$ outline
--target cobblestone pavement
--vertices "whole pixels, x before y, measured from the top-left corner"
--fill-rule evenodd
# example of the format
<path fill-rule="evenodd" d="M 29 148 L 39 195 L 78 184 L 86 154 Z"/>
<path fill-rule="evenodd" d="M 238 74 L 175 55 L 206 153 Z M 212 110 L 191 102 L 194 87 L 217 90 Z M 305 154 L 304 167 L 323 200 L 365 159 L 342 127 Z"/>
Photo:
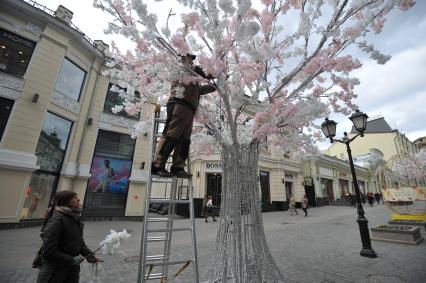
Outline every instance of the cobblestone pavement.
<path fill-rule="evenodd" d="M 278 266 L 288 282 L 374 282 L 391 283 L 408 282 L 419 283 L 426 282 L 426 242 L 424 241 L 418 245 L 407 245 L 395 243 L 372 241 L 373 249 L 378 253 L 378 258 L 373 259 L 361 257 L 359 253 L 361 248 L 360 234 L 356 220 L 356 210 L 349 207 L 321 207 L 309 209 L 309 217 L 304 217 L 301 210 L 298 216 L 290 216 L 287 211 L 273 212 L 263 214 L 265 232 L 270 248 Z M 85 231 L 86 244 L 93 248 L 108 234 L 110 229 L 120 230 L 127 229 L 133 236 L 123 244 L 115 256 L 101 256 L 105 262 L 100 264 L 97 273 L 89 263 L 82 263 L 81 282 L 136 282 L 141 231 L 141 222 L 105 221 L 107 222 L 86 222 Z M 39 228 L 24 228 L 0 231 L 0 282 L 35 282 L 37 270 L 31 268 L 31 262 L 37 249 L 40 245 Z M 217 230 L 218 222 L 205 223 L 203 219 L 196 219 L 200 282 L 206 281 Z M 383 206 L 365 208 L 370 227 L 386 223 L 390 217 L 390 210 Z M 189 257 L 191 253 L 189 237 L 175 237 L 173 253 L 179 259 Z M 167 282 L 191 282 L 191 267 L 176 278 Z M 176 224 L 185 223 L 185 220 L 177 220 Z"/>

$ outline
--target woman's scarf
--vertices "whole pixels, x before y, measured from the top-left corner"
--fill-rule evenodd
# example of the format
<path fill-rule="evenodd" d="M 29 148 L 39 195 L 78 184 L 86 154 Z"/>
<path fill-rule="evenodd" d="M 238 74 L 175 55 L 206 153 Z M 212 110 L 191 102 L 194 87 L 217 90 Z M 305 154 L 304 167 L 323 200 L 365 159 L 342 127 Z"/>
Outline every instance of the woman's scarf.
<path fill-rule="evenodd" d="M 58 211 L 64 214 L 69 215 L 73 217 L 77 220 L 80 218 L 82 210 L 81 207 L 77 209 L 71 209 L 70 207 L 64 206 L 56 206 L 55 209 L 55 211 Z"/>

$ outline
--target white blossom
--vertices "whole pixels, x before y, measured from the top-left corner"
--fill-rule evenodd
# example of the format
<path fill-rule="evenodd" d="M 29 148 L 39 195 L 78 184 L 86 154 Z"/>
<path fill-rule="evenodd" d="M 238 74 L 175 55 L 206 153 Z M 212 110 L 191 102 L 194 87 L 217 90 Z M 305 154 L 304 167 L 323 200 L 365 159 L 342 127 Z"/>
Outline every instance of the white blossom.
<path fill-rule="evenodd" d="M 125 229 L 117 233 L 115 230 L 110 230 L 110 234 L 107 235 L 104 240 L 99 243 L 99 246 L 103 248 L 100 249 L 102 250 L 102 254 L 106 255 L 107 254 L 113 255 L 120 245 L 122 240 L 126 240 L 130 238 L 132 234 L 129 234 Z"/>

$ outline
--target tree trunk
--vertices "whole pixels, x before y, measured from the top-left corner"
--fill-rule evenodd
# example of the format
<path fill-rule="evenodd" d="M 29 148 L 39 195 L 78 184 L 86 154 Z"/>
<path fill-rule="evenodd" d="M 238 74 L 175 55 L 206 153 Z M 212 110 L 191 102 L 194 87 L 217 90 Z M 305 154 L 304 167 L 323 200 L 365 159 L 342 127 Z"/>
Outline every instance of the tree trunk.
<path fill-rule="evenodd" d="M 223 178 L 222 183 L 222 197 L 220 223 L 212 265 L 209 272 L 210 276 L 209 282 L 229 282 L 243 283 L 277 282 L 284 279 L 273 259 L 267 244 L 264 233 L 260 202 L 258 180 L 258 144 L 254 143 L 247 146 L 237 145 L 230 146 L 222 149 Z"/>

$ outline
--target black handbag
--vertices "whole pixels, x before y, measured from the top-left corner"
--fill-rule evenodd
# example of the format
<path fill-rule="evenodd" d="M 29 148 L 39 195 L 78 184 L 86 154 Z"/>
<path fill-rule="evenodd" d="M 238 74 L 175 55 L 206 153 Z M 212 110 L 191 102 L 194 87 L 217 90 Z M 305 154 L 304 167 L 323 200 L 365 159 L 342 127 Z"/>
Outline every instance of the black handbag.
<path fill-rule="evenodd" d="M 35 268 L 40 268 L 42 264 L 42 248 L 41 246 L 37 253 L 32 263 L 32 267 Z"/>

